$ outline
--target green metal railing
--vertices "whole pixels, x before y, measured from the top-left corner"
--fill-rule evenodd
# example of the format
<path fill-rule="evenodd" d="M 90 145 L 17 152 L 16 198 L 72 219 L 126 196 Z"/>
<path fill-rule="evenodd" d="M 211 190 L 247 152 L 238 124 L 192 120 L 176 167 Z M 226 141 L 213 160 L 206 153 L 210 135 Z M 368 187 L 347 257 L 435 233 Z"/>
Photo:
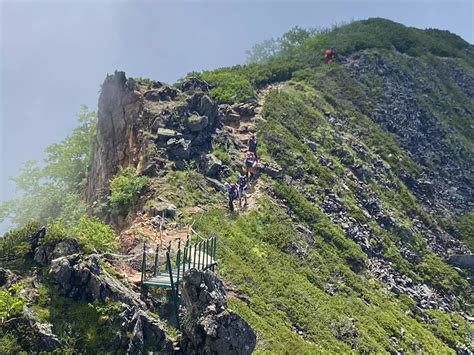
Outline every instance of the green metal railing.
<path fill-rule="evenodd" d="M 209 270 L 215 271 L 216 263 L 217 237 L 213 236 L 205 239 L 196 234 L 201 240 L 194 242 L 189 235 L 183 244 L 179 239 L 177 245 L 176 254 L 173 255 L 172 245 L 171 240 L 166 248 L 166 254 L 165 270 L 161 271 L 160 245 L 158 245 L 153 253 L 147 253 L 146 241 L 144 242 L 143 249 L 143 255 L 141 269 L 141 280 L 142 288 L 150 287 L 157 287 L 170 289 L 172 301 L 176 312 L 177 317 L 176 321 L 179 329 L 179 319 L 178 315 L 179 307 L 180 284 L 186 271 L 193 269 L 202 271 Z M 154 259 L 153 265 L 148 273 L 147 266 L 147 256 L 151 255 Z"/>
<path fill-rule="evenodd" d="M 214 236 L 195 243 L 191 243 L 191 238 L 187 238 L 183 244 L 180 239 L 174 257 L 173 255 L 172 244 L 170 241 L 164 254 L 166 255 L 165 270 L 161 271 L 162 266 L 161 261 L 161 253 L 160 246 L 156 247 L 155 251 L 151 253 L 147 251 L 146 241 L 143 246 L 143 253 L 141 270 L 142 274 L 141 279 L 143 284 L 147 281 L 165 273 L 173 274 L 173 281 L 179 285 L 185 272 L 190 269 L 194 269 L 204 271 L 209 269 L 215 271 L 216 261 L 217 237 Z M 153 256 L 153 265 L 150 269 L 151 273 L 147 273 L 147 256 Z"/>

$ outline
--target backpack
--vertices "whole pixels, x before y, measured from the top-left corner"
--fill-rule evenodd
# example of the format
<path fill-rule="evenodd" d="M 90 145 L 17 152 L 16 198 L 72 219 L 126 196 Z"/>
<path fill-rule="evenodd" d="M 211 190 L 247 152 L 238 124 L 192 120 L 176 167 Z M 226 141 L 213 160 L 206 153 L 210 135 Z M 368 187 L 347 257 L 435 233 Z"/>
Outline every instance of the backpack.
<path fill-rule="evenodd" d="M 247 184 L 247 178 L 244 176 L 239 176 L 238 181 L 237 179 L 237 183 L 242 190 Z"/>
<path fill-rule="evenodd" d="M 230 187 L 229 192 L 229 196 L 233 198 L 234 199 L 238 197 L 238 189 L 236 185 L 235 184 L 231 184 Z"/>
<path fill-rule="evenodd" d="M 255 161 L 255 157 L 254 154 L 250 154 L 248 155 L 247 156 L 245 162 L 246 167 L 248 168 L 252 167 Z"/>
<path fill-rule="evenodd" d="M 250 140 L 249 145 L 249 150 L 253 152 L 255 152 L 257 148 L 257 144 L 256 140 Z"/>

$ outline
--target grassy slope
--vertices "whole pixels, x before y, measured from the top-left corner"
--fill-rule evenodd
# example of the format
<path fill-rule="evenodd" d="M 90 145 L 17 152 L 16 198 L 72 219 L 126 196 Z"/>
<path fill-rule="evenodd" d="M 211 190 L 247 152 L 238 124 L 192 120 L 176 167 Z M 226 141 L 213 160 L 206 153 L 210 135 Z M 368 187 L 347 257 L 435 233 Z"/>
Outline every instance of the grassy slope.
<path fill-rule="evenodd" d="M 322 350 L 334 352 L 363 351 L 384 352 L 403 348 L 410 352 L 421 350 L 432 353 L 452 352 L 458 342 L 469 343 L 469 333 L 473 331 L 462 317 L 436 310 L 422 310 L 424 319 L 412 299 L 406 296 L 397 297 L 364 271 L 357 273 L 349 268 L 354 261 L 366 259 L 359 246 L 344 236 L 342 229 L 330 221 L 320 208 L 325 189 L 330 189 L 339 195 L 350 216 L 368 224 L 375 237 L 371 242 L 381 246 L 383 254 L 399 270 L 417 282 L 426 282 L 435 288 L 463 295 L 468 287 L 466 281 L 440 258 L 427 250 L 425 241 L 417 233 L 407 239 L 405 232 L 411 225 L 411 219 L 416 216 L 428 223 L 435 218 L 424 211 L 397 176 L 402 170 L 417 176 L 419 171 L 417 166 L 390 136 L 362 113 L 370 111 L 373 102 L 384 97 L 376 76 L 368 76 L 360 83 L 350 78 L 340 65 L 322 66 L 320 58 L 323 48 L 333 45 L 337 53 L 348 55 L 359 50 L 368 50 L 398 62 L 416 81 L 424 72 L 438 68 L 439 76 L 431 97 L 423 102 L 442 123 L 453 128 L 456 142 L 472 152 L 465 118 L 453 113 L 446 102 L 459 103 L 470 109 L 472 104 L 460 90 L 446 82 L 443 66 L 451 59 L 469 70 L 473 69 L 472 47 L 458 37 L 446 32 L 434 30 L 420 31 L 380 19 L 354 23 L 316 36 L 264 63 L 205 72 L 201 75 L 216 86 L 210 93 L 219 101 L 228 102 L 243 100 L 247 96 L 255 96 L 255 89 L 272 82 L 294 79 L 293 85 L 279 94 L 273 92 L 267 98 L 264 114 L 267 121 L 259 127 L 261 157 L 280 163 L 286 173 L 299 180 L 293 188 L 270 180 L 274 193 L 285 200 L 287 207 L 282 207 L 269 195 L 261 202 L 259 209 L 236 216 L 229 216 L 221 209 L 214 209 L 200 216 L 196 228 L 205 233 L 217 233 L 221 238 L 219 261 L 219 272 L 237 293 L 249 297 L 231 298 L 230 303 L 258 332 L 258 353 L 307 353 Z M 355 164 L 370 167 L 378 155 L 392 167 L 386 175 L 392 188 L 388 189 L 376 180 L 366 181 L 367 197 L 376 197 L 397 222 L 397 228 L 385 230 L 364 216 L 355 199 L 356 184 L 346 177 L 348 166 Z M 400 244 L 421 256 L 419 263 L 410 263 L 399 254 Z M 302 224 L 310 228 L 314 235 L 314 243 L 308 243 L 305 237 L 294 231 L 294 224 Z M 337 129 L 328 123 L 324 115 L 325 110 L 345 119 L 343 127 Z M 298 256 L 288 252 L 294 242 L 306 249 L 306 253 Z M 318 143 L 316 155 L 303 142 L 304 138 Z M 366 153 L 363 157 L 350 146 L 351 141 L 361 145 Z M 332 168 L 324 167 L 318 161 L 321 156 L 332 163 Z M 309 201 L 299 192 L 303 188 L 316 203 Z M 324 288 L 336 289 L 331 296 Z"/>
<path fill-rule="evenodd" d="M 310 227 L 315 237 L 314 245 L 309 245 L 306 257 L 296 257 L 286 251 L 291 241 L 305 245 L 304 238 L 293 230 L 294 221 L 290 219 L 285 210 L 269 197 L 261 203 L 259 210 L 246 213 L 237 217 L 230 217 L 218 210 L 204 215 L 196 226 L 202 231 L 219 234 L 221 238 L 219 273 L 239 292 L 249 296 L 249 304 L 233 298 L 230 304 L 250 322 L 259 334 L 258 351 L 263 352 L 307 352 L 319 349 L 331 351 L 393 351 L 401 347 L 411 351 L 422 349 L 431 352 L 447 351 L 457 343 L 467 341 L 468 325 L 461 317 L 437 311 L 429 311 L 438 321 L 436 326 L 422 321 L 412 300 L 405 296 L 397 298 L 364 272 L 357 274 L 350 269 L 348 261 L 365 256 L 357 245 L 345 237 L 341 229 L 327 218 L 317 205 L 312 204 L 292 187 L 273 182 L 274 191 L 288 202 L 298 222 Z M 308 177 L 311 181 L 305 185 L 317 197 L 322 188 L 330 188 L 342 192 L 339 182 L 343 181 L 344 163 L 330 153 L 337 145 L 332 138 L 334 131 L 322 117 L 322 112 L 312 107 L 331 108 L 322 98 L 322 93 L 299 84 L 296 89 L 291 88 L 280 94 L 269 94 L 265 108 L 265 116 L 268 121 L 261 127 L 264 157 L 276 160 L 290 175 L 296 167 L 293 161 L 303 155 L 298 167 L 309 172 Z M 428 252 L 420 239 L 415 237 L 412 245 L 426 262 L 415 266 L 401 258 L 396 246 L 400 238 L 395 232 L 383 230 L 374 224 L 370 225 L 384 246 L 386 256 L 399 268 L 417 280 L 421 280 L 451 291 L 466 288 L 466 282 L 439 258 Z M 420 210 L 413 198 L 405 188 L 396 194 L 381 188 L 376 191 L 380 197 L 402 222 L 408 220 L 407 215 Z M 383 148 L 396 155 L 401 169 L 417 169 L 389 137 L 366 119 L 362 119 L 353 125 L 370 125 L 369 141 L 387 142 Z M 303 136 L 321 143 L 319 153 L 334 162 L 335 168 L 330 171 L 316 162 L 315 157 L 301 141 Z M 361 211 L 356 205 L 351 192 L 343 196 L 345 203 L 356 218 L 361 218 Z M 339 290 L 331 296 L 323 290 L 329 283 Z M 431 273 L 421 271 L 430 262 Z M 462 324 L 458 329 L 452 329 L 451 323 Z M 391 337 L 400 338 L 398 345 L 392 342 Z M 338 143 L 353 154 L 349 147 Z M 294 328 L 303 331 L 299 336 Z"/>

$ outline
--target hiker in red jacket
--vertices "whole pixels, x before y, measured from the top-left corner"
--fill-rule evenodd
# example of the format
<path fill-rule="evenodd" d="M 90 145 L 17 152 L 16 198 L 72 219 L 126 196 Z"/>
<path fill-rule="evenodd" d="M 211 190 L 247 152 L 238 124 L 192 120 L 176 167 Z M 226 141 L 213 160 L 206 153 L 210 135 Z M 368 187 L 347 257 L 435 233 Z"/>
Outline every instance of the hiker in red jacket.
<path fill-rule="evenodd" d="M 333 61 L 334 52 L 332 47 L 330 48 L 325 50 L 324 53 L 324 59 L 323 59 L 325 63 L 329 63 Z"/>

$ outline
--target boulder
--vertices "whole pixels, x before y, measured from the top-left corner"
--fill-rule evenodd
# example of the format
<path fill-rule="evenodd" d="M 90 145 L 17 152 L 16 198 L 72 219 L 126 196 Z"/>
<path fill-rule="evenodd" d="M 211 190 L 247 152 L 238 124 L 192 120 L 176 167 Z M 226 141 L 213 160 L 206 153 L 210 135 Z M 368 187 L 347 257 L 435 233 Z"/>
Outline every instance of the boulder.
<path fill-rule="evenodd" d="M 173 160 L 178 160 L 189 159 L 191 152 L 190 146 L 191 142 L 190 140 L 186 140 L 183 138 L 180 139 L 172 138 L 167 141 L 167 150 L 169 158 Z"/>
<path fill-rule="evenodd" d="M 195 112 L 201 116 L 206 116 L 208 119 L 209 126 L 213 126 L 218 113 L 218 107 L 216 103 L 207 95 L 202 92 L 197 92 L 191 96 L 188 100 L 188 107 L 190 112 Z"/>
<path fill-rule="evenodd" d="M 211 177 L 216 177 L 219 173 L 222 167 L 222 162 L 216 157 L 212 154 L 206 154 L 202 156 L 200 160 L 201 164 L 201 168 L 205 175 Z"/>
<path fill-rule="evenodd" d="M 314 153 L 317 149 L 317 143 L 313 141 L 305 139 L 304 142 Z"/>
<path fill-rule="evenodd" d="M 230 105 L 224 104 L 220 105 L 219 106 L 219 112 L 218 117 L 219 115 L 219 120 L 225 124 L 233 123 L 238 122 L 241 118 L 239 114 L 238 113 L 231 109 Z"/>
<path fill-rule="evenodd" d="M 171 138 L 181 138 L 182 136 L 182 134 L 174 130 L 165 128 L 159 128 L 157 129 L 156 138 L 157 136 L 156 140 L 159 141 L 163 141 L 165 142 Z"/>
<path fill-rule="evenodd" d="M 65 256 L 71 255 L 79 252 L 81 248 L 77 240 L 75 239 L 67 239 L 55 245 L 52 254 L 52 259 L 55 259 L 60 257 Z"/>
<path fill-rule="evenodd" d="M 209 121 L 207 116 L 192 115 L 188 117 L 187 122 L 187 128 L 192 132 L 199 132 L 201 131 L 208 126 Z"/>
<path fill-rule="evenodd" d="M 182 82 L 180 86 L 180 90 L 184 92 L 193 91 L 199 90 L 205 92 L 209 91 L 211 89 L 211 85 L 205 81 L 201 79 L 195 77 L 191 77 L 186 79 Z"/>
<path fill-rule="evenodd" d="M 260 162 L 258 165 L 258 169 L 264 174 L 277 179 L 282 177 L 282 169 L 280 166 L 275 163 Z"/>
<path fill-rule="evenodd" d="M 212 186 L 216 191 L 225 191 L 224 184 L 223 184 L 219 181 L 215 179 L 208 177 L 206 177 L 206 179 Z"/>
<path fill-rule="evenodd" d="M 81 250 L 80 246 L 77 240 L 71 238 L 60 242 L 55 245 L 48 244 L 37 247 L 34 253 L 34 261 L 39 264 L 44 266 L 50 264 L 51 260 L 64 256 L 71 255 L 77 253 Z"/>
<path fill-rule="evenodd" d="M 222 281 L 209 271 L 203 272 L 193 269 L 184 274 L 181 300 L 184 311 L 183 315 L 181 347 L 184 353 L 213 354 L 251 354 L 256 345 L 256 335 L 247 322 L 238 315 L 228 309 L 225 289 Z"/>
<path fill-rule="evenodd" d="M 77 255 L 60 257 L 51 261 L 50 273 L 51 281 L 54 284 L 60 295 L 67 297 L 90 302 L 96 300 L 102 303 L 107 299 L 124 303 L 137 308 L 145 308 L 144 304 L 140 299 L 139 295 L 130 290 L 119 281 L 107 273 L 102 272 L 98 256 L 93 254 L 86 258 Z"/>
<path fill-rule="evenodd" d="M 152 217 L 161 216 L 164 214 L 165 218 L 174 218 L 177 208 L 176 206 L 170 203 L 164 202 L 159 202 L 161 203 L 154 204 L 147 209 L 147 212 L 148 216 Z"/>
<path fill-rule="evenodd" d="M 177 95 L 178 91 L 175 89 L 168 86 L 162 86 L 158 88 L 144 92 L 144 98 L 150 101 L 154 101 L 173 100 Z"/>
<path fill-rule="evenodd" d="M 166 163 L 167 162 L 163 160 L 158 158 L 155 158 L 148 161 L 146 160 L 140 161 L 140 162 L 137 168 L 138 174 L 143 176 L 154 177 L 158 176 L 160 171 L 165 167 Z"/>
<path fill-rule="evenodd" d="M 237 103 L 231 106 L 232 110 L 236 112 L 242 117 L 249 117 L 254 116 L 256 112 L 255 112 L 257 105 L 255 102 L 250 102 L 246 103 Z"/>
<path fill-rule="evenodd" d="M 49 264 L 52 258 L 51 257 L 53 249 L 53 246 L 49 245 L 42 245 L 35 249 L 34 256 L 33 258 L 35 262 L 41 265 L 45 265 Z"/>
<path fill-rule="evenodd" d="M 57 336 L 52 331 L 52 325 L 48 323 L 42 323 L 36 318 L 34 313 L 29 307 L 24 307 L 22 313 L 14 318 L 11 318 L 9 322 L 3 324 L 1 329 L 3 334 L 7 334 L 9 333 L 17 337 L 18 343 L 29 353 L 48 353 L 58 349 L 61 345 L 61 343 Z"/>

